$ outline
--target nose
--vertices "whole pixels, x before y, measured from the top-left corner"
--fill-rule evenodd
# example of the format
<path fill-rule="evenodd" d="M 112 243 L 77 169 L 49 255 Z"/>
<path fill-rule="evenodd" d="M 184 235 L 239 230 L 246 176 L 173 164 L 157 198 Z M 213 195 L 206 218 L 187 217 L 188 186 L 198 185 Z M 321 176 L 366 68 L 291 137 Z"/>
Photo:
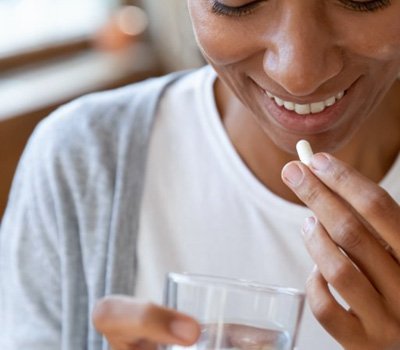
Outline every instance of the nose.
<path fill-rule="evenodd" d="M 305 96 L 310 95 L 326 82 L 340 73 L 343 67 L 343 56 L 340 48 L 336 43 L 334 32 L 320 10 L 312 12 L 309 3 L 305 7 L 303 1 L 294 1 L 292 8 L 284 10 L 278 24 L 271 36 L 264 57 L 263 64 L 266 74 L 293 96 Z"/>

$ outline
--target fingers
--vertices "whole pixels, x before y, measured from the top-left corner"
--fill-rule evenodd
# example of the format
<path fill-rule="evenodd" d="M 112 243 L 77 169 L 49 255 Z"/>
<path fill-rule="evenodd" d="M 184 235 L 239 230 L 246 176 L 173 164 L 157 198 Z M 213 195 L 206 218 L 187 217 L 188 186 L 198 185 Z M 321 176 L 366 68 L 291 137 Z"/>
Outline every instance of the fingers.
<path fill-rule="evenodd" d="M 376 318 L 373 328 L 368 330 L 360 321 L 358 317 L 351 312 L 353 311 L 347 311 L 337 303 L 328 287 L 327 282 L 318 270 L 314 270 L 307 282 L 307 298 L 311 309 L 316 318 L 327 331 L 342 345 L 344 349 L 351 349 L 396 350 L 400 349 L 400 341 L 398 320 L 384 320 Z"/>
<path fill-rule="evenodd" d="M 391 198 L 387 192 L 372 181 L 365 177 L 343 162 L 326 153 L 317 153 L 312 159 L 310 168 L 326 186 L 330 188 L 349 203 L 382 237 L 394 250 L 400 256 L 400 241 L 399 237 L 400 223 L 400 207 L 393 198 Z"/>
<path fill-rule="evenodd" d="M 193 344 L 197 339 L 200 333 L 200 328 L 197 322 L 190 317 L 169 309 L 149 303 L 139 301 L 133 298 L 121 296 L 110 296 L 100 300 L 96 305 L 91 316 L 95 327 L 99 332 L 103 333 L 111 344 L 118 344 L 118 348 L 123 349 L 122 344 L 137 344 L 138 342 L 170 344 L 189 345 Z"/>
<path fill-rule="evenodd" d="M 364 332 L 360 321 L 353 315 L 349 313 L 340 305 L 338 303 L 332 295 L 329 289 L 326 281 L 318 270 L 314 269 L 307 282 L 307 299 L 311 309 L 316 318 L 327 331 L 329 333 L 342 344 L 346 344 L 350 342 L 354 341 L 354 336 L 360 334 L 361 336 Z"/>
<path fill-rule="evenodd" d="M 378 290 L 387 297 L 389 301 L 393 302 L 398 300 L 398 289 L 400 285 L 400 267 L 392 257 L 376 240 L 365 227 L 343 199 L 327 187 L 316 177 L 311 172 L 309 168 L 299 162 L 290 162 L 283 170 L 283 179 L 297 195 L 315 214 L 319 221 L 329 234 L 333 241 L 337 244 L 349 255 L 352 260 L 363 272 Z"/>
<path fill-rule="evenodd" d="M 299 162 L 292 162 L 286 165 L 282 173 L 283 180 L 293 191 L 315 214 L 317 221 L 308 219 L 303 230 L 307 249 L 318 267 L 319 272 L 314 273 L 308 284 L 308 298 L 313 312 L 326 329 L 346 348 L 359 349 L 391 349 L 399 345 L 400 337 L 399 321 L 400 317 L 400 307 L 398 295 L 400 288 L 400 264 L 383 247 L 373 235 L 378 235 L 393 248 L 394 255 L 400 258 L 400 209 L 398 204 L 381 188 L 332 156 L 325 154 L 317 154 L 313 156 L 310 168 Z M 345 300 L 351 309 L 347 311 L 338 304 L 327 285 L 333 286 Z"/>
<path fill-rule="evenodd" d="M 378 314 L 382 320 L 384 316 L 384 309 L 380 294 L 376 290 L 364 274 L 357 269 L 347 256 L 345 256 L 335 243 L 331 239 L 321 224 L 310 218 L 303 229 L 304 237 L 308 251 L 318 267 L 325 280 L 329 282 L 340 294 L 357 314 L 369 325 L 374 325 Z"/>

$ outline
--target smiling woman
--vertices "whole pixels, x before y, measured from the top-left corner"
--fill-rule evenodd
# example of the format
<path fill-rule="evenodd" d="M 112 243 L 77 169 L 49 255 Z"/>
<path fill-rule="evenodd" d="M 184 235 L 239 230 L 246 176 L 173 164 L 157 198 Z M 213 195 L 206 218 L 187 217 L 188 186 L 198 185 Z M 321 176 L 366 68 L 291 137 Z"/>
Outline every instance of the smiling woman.
<path fill-rule="evenodd" d="M 182 313 L 161 306 L 166 272 L 186 272 L 245 280 L 307 290 L 307 304 L 300 330 L 288 346 L 238 330 L 258 326 L 265 335 L 292 332 L 276 319 L 256 325 L 246 318 L 233 317 L 226 323 L 235 325 L 226 345 L 235 337 L 240 350 L 270 348 L 276 350 L 384 350 L 400 348 L 400 80 L 400 0 L 186 0 L 198 46 L 208 64 L 200 69 L 176 73 L 114 90 L 83 97 L 58 110 L 38 127 L 22 157 L 0 232 L 0 348 L 10 350 L 84 350 L 156 350 L 160 344 L 172 344 L 172 348 L 202 349 L 201 330 L 205 318 L 193 318 L 198 314 Z M 295 146 L 300 139 L 308 140 L 314 152 L 305 163 L 297 161 Z M 173 0 L 150 2 L 167 18 Z M 224 295 L 208 310 L 223 309 L 230 304 Z M 166 43 L 175 32 L 166 30 L 158 35 Z"/>

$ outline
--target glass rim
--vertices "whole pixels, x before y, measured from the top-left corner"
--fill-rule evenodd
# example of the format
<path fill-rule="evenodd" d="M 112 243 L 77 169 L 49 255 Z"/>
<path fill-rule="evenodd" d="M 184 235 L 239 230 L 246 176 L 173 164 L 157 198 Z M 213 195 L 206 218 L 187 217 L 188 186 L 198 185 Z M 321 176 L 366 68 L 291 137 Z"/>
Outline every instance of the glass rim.
<path fill-rule="evenodd" d="M 221 287 L 232 288 L 238 290 L 266 293 L 280 295 L 278 294 L 283 294 L 304 299 L 305 295 L 305 292 L 295 288 L 263 283 L 250 280 L 224 277 L 213 275 L 200 274 L 184 272 L 168 272 L 167 277 L 168 281 L 178 282 L 196 286 L 205 286 L 211 283 L 216 287 Z"/>

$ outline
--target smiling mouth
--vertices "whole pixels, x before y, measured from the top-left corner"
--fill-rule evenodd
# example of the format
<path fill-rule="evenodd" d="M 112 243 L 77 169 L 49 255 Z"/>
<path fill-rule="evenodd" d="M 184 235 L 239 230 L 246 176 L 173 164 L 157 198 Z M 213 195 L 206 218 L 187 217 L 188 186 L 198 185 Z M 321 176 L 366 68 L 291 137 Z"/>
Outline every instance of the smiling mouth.
<path fill-rule="evenodd" d="M 316 102 L 307 104 L 298 104 L 290 101 L 286 101 L 276 96 L 265 90 L 264 89 L 264 93 L 271 99 L 280 107 L 282 107 L 289 111 L 292 111 L 299 115 L 305 116 L 306 115 L 320 113 L 327 108 L 331 107 L 336 104 L 340 100 L 341 100 L 346 93 L 346 91 L 342 91 L 338 93 L 334 96 L 332 96 L 327 99 L 323 101 Z"/>

